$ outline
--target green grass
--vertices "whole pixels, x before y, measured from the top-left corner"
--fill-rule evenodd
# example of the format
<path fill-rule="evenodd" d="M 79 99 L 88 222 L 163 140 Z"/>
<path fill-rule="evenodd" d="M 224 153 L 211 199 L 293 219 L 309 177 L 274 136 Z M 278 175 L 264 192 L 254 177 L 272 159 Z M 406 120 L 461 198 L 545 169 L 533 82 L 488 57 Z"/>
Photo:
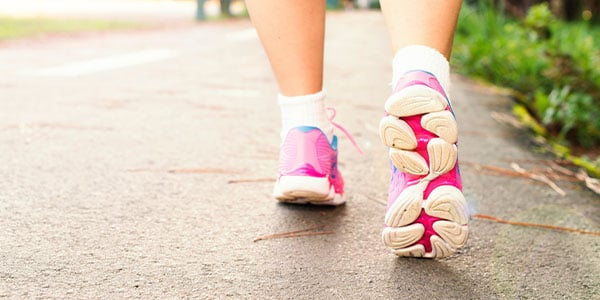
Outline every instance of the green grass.
<path fill-rule="evenodd" d="M 127 29 L 139 27 L 140 25 L 132 22 L 108 20 L 91 20 L 69 19 L 54 19 L 37 17 L 33 18 L 20 18 L 0 16 L 0 40 L 5 40 L 40 36 L 50 34 L 64 34 L 85 32 L 92 31 L 102 31 L 122 29 Z"/>
<path fill-rule="evenodd" d="M 555 19 L 546 5 L 534 6 L 524 20 L 518 20 L 505 17 L 502 13 L 488 5 L 473 7 L 466 5 L 461 13 L 453 53 L 453 64 L 458 71 L 466 75 L 481 78 L 494 84 L 512 89 L 516 100 L 524 108 L 521 113 L 526 113 L 544 130 L 535 130 L 537 134 L 544 136 L 551 144 L 569 149 L 583 161 L 587 161 L 586 168 L 596 174 L 600 174 L 600 156 L 598 150 L 600 146 L 600 27 L 587 22 L 568 23 Z"/>

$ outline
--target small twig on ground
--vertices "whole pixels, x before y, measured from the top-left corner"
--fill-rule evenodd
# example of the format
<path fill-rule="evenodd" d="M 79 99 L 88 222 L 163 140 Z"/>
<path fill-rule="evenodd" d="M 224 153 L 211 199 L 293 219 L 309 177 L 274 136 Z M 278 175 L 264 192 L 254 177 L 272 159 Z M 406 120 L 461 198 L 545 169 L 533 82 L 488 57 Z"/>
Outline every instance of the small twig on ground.
<path fill-rule="evenodd" d="M 580 170 L 575 176 L 576 176 L 576 178 L 584 182 L 588 188 L 595 192 L 596 194 L 600 194 L 600 180 L 593 178 L 589 177 L 589 176 L 584 170 Z"/>
<path fill-rule="evenodd" d="M 521 177 L 530 179 L 538 181 L 543 183 L 549 186 L 559 194 L 562 196 L 566 196 L 566 193 L 544 174 L 533 173 L 525 170 L 515 163 L 511 163 L 511 166 L 514 170 L 505 169 L 500 167 L 482 165 L 465 161 L 463 164 L 473 166 L 477 171 L 483 170 L 502 175 L 516 177 Z"/>
<path fill-rule="evenodd" d="M 585 184 L 585 186 L 597 194 L 600 194 L 600 180 L 589 176 L 582 168 L 577 173 L 563 166 L 564 165 L 573 165 L 570 163 L 565 161 L 555 160 L 512 160 L 512 162 L 519 162 L 539 164 L 544 164 L 550 167 L 544 170 L 532 169 L 527 172 L 532 173 L 541 173 L 549 179 L 572 182 L 581 182 Z M 475 164 L 472 164 L 479 170 L 482 167 Z"/>
<path fill-rule="evenodd" d="M 499 167 L 479 164 L 466 161 L 462 161 L 461 164 L 473 166 L 476 170 L 480 171 L 483 170 L 488 171 L 501 175 L 516 177 L 525 177 L 524 175 L 518 172 L 511 170 Z"/>
<path fill-rule="evenodd" d="M 551 161 L 547 163 L 552 169 L 557 171 L 565 175 L 574 180 L 579 181 L 585 183 L 586 187 L 588 188 L 597 194 L 600 194 L 600 180 L 590 177 L 582 168 L 576 173 L 566 168 L 561 166 L 555 162 Z"/>
<path fill-rule="evenodd" d="M 271 235 L 261 236 L 254 239 L 253 242 L 258 242 L 256 241 L 264 240 L 282 238 L 300 237 L 305 236 L 312 236 L 330 234 L 335 234 L 335 231 L 318 231 L 311 232 L 309 231 L 321 229 L 324 226 L 316 226 L 300 230 L 280 233 L 273 234 Z"/>
<path fill-rule="evenodd" d="M 561 166 L 555 162 L 553 161 L 548 161 L 547 163 L 553 170 L 557 171 L 562 174 L 568 176 L 574 176 L 575 174 L 574 172 L 566 168 Z"/>
<path fill-rule="evenodd" d="M 227 183 L 230 184 L 240 183 L 255 182 L 273 182 L 276 180 L 273 178 L 255 178 L 251 179 L 233 179 L 228 181 Z"/>
<path fill-rule="evenodd" d="M 514 162 L 510 164 L 513 169 L 517 172 L 525 176 L 526 177 L 545 183 L 562 196 L 566 196 L 566 192 L 559 187 L 545 175 L 536 173 L 532 173 L 527 171 L 519 166 L 518 164 Z"/>
<path fill-rule="evenodd" d="M 540 228 L 559 231 L 573 232 L 583 234 L 591 235 L 600 236 L 600 232 L 594 231 L 590 231 L 558 226 L 541 224 L 525 222 L 514 221 L 510 221 L 498 218 L 493 216 L 482 214 L 476 214 L 471 216 L 472 218 L 486 220 L 504 224 L 512 225 L 516 226 L 531 227 Z"/>
<path fill-rule="evenodd" d="M 578 183 L 582 181 L 578 179 L 574 176 L 570 175 L 565 175 L 562 171 L 558 171 L 551 167 L 548 167 L 545 169 L 541 171 L 550 179 L 570 182 Z"/>

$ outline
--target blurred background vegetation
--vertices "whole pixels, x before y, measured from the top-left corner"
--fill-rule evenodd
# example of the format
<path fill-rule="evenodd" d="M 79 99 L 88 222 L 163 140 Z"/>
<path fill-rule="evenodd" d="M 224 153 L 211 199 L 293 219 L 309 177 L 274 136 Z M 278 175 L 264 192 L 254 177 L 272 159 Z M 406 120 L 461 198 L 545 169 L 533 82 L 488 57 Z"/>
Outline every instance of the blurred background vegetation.
<path fill-rule="evenodd" d="M 92 19 L 62 19 L 42 17 L 16 17 L 0 15 L 0 41 L 26 37 L 37 37 L 49 33 L 75 33 L 93 31 L 101 31 L 136 28 L 142 25 L 129 21 Z"/>
<path fill-rule="evenodd" d="M 587 20 L 600 17 L 600 1 L 596 0 L 495 0 L 490 3 L 496 8 L 503 8 L 504 12 L 512 16 L 523 18 L 527 15 L 527 13 L 531 7 L 539 4 L 546 3 L 549 7 L 554 16 L 564 20 L 575 21 L 582 19 Z M 466 0 L 467 3 L 471 5 L 488 5 L 491 1 L 473 0 Z"/>
<path fill-rule="evenodd" d="M 516 113 L 553 146 L 554 152 L 583 166 L 596 176 L 600 175 L 600 0 L 551 0 L 547 1 L 531 0 L 466 0 L 459 21 L 452 62 L 456 70 L 465 75 L 485 80 L 497 85 L 511 89 L 518 104 L 515 108 Z"/>

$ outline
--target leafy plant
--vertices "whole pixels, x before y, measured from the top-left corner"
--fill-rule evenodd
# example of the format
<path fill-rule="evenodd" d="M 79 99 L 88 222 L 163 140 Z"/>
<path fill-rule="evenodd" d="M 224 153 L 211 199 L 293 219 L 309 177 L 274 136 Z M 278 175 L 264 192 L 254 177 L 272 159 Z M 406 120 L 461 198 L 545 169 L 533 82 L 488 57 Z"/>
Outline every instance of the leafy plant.
<path fill-rule="evenodd" d="M 3 40 L 41 35 L 51 33 L 72 33 L 90 31 L 99 31 L 134 28 L 142 26 L 134 22 L 130 22 L 107 20 L 97 20 L 51 19 L 38 17 L 30 18 L 17 18 L 0 15 L 0 41 Z"/>
<path fill-rule="evenodd" d="M 532 7 L 524 20 L 510 19 L 491 5 L 480 2 L 478 6 L 465 5 L 460 16 L 453 56 L 453 63 L 460 72 L 487 80 L 495 84 L 511 88 L 520 96 L 517 100 L 522 103 L 533 117 L 546 128 L 546 132 L 559 144 L 574 146 L 581 146 L 589 149 L 600 146 L 600 29 L 586 22 L 569 23 L 555 19 L 546 3 Z"/>

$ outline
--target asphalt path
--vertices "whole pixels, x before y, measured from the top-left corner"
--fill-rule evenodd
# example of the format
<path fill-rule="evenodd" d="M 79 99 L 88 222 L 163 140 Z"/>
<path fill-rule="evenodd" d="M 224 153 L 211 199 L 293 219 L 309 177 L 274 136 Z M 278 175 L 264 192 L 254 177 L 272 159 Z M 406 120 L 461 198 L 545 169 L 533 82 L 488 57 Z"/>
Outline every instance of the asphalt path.
<path fill-rule="evenodd" d="M 345 206 L 334 208 L 277 204 L 270 196 L 276 171 L 279 140 L 279 119 L 274 78 L 256 35 L 248 20 L 224 21 L 157 29 L 29 40 L 0 45 L 0 298 L 200 298 L 399 299 L 598 299 L 600 292 L 600 237 L 472 219 L 468 243 L 456 255 L 440 260 L 395 258 L 380 241 L 390 171 L 385 148 L 378 139 L 377 127 L 389 89 L 391 55 L 382 18 L 377 12 L 340 12 L 328 14 L 325 80 L 329 103 L 337 108 L 337 121 L 350 131 L 366 153 L 362 155 L 341 135 L 340 167 L 345 177 L 349 200 Z M 529 170 L 544 168 L 551 158 L 537 153 L 526 132 L 509 124 L 511 100 L 493 89 L 454 75 L 452 98 L 460 129 L 459 155 L 466 197 L 472 213 L 492 215 L 506 220 L 529 222 L 598 231 L 600 226 L 600 199 L 579 184 L 557 179 L 556 184 L 566 192 L 564 197 L 544 183 L 495 171 L 491 167 L 511 170 L 511 162 Z M 254 241 L 258 236 L 307 229 L 327 234 Z"/>

